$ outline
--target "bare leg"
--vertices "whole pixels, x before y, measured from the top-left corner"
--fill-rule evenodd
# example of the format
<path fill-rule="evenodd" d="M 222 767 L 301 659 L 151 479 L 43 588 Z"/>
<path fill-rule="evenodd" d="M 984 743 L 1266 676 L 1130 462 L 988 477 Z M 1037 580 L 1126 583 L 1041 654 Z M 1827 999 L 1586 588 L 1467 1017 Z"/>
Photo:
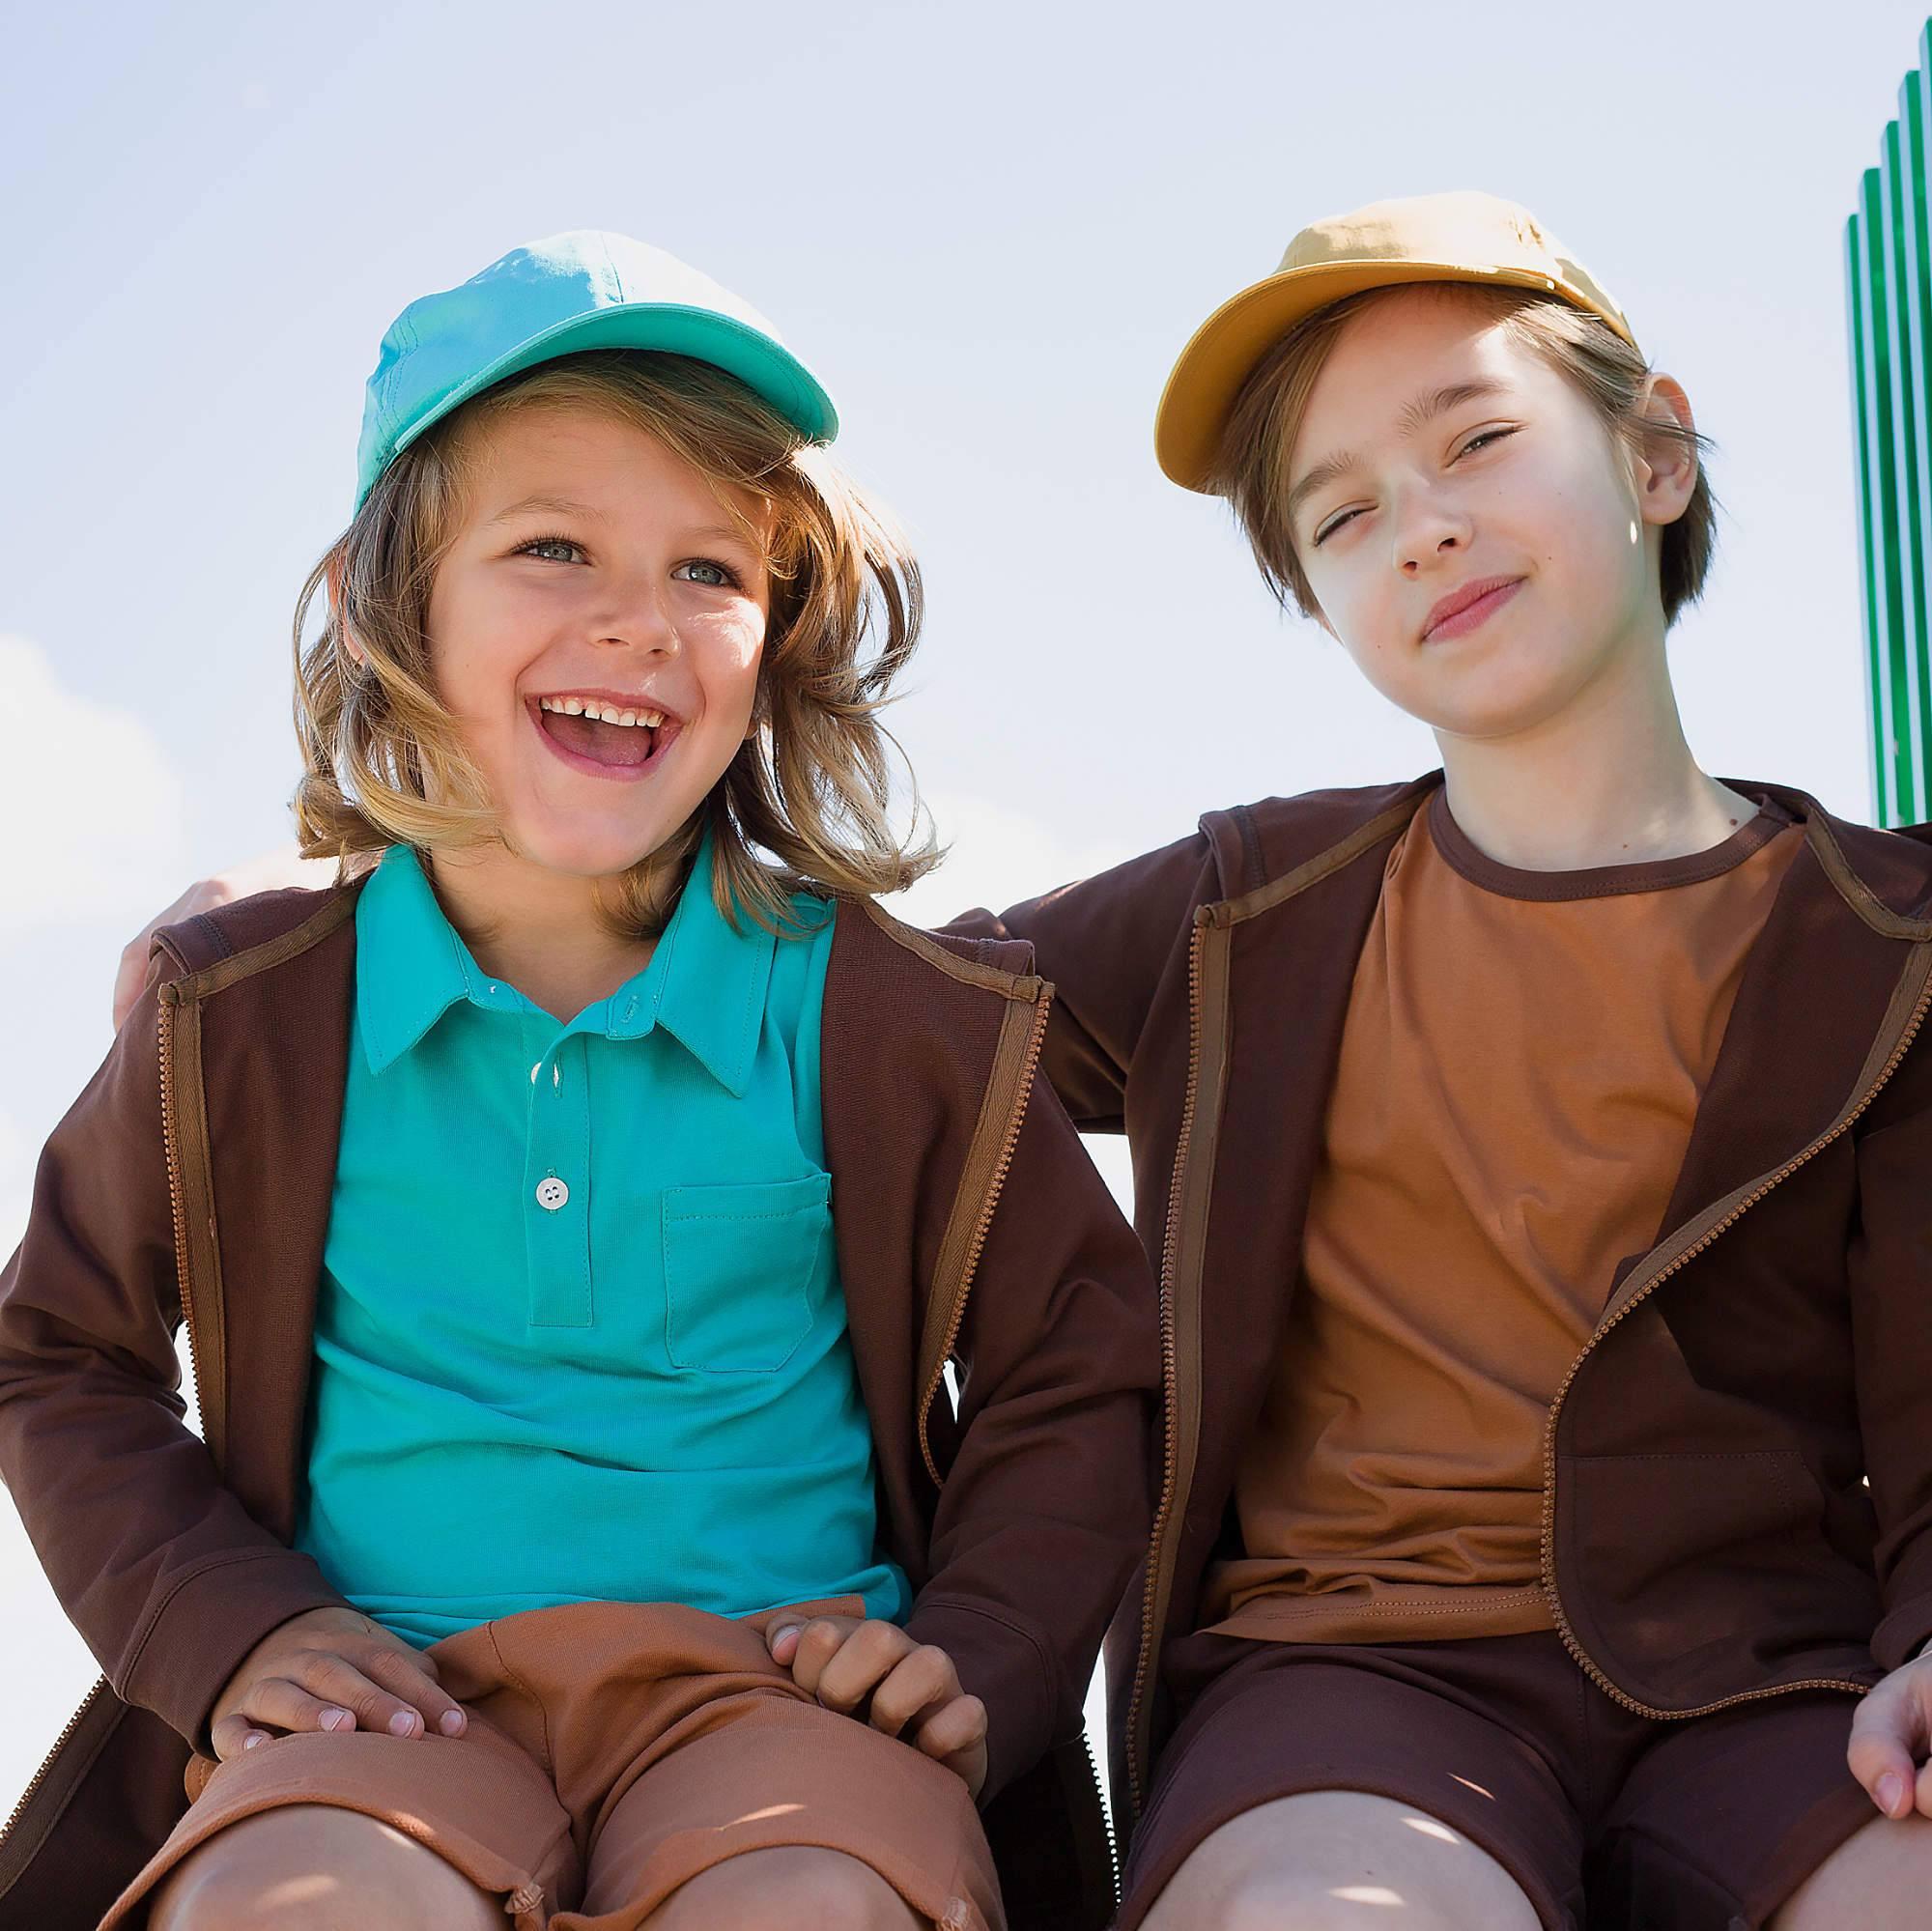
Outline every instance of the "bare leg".
<path fill-rule="evenodd" d="M 1411 1805 L 1362 1793 L 1323 1791 L 1264 1803 L 1213 1832 L 1186 1860 L 1145 1920 L 1145 1931 L 1536 1931 L 1538 1917 L 1524 1894 L 1495 1860 L 1459 1832 Z"/>
<path fill-rule="evenodd" d="M 244 1818 L 203 1844 L 169 1874 L 156 1894 L 150 1920 L 152 1931 L 254 1931 L 270 1924 L 278 1931 L 407 1931 L 433 1924 L 440 1931 L 505 1931 L 507 1920 L 500 1902 L 479 1890 L 434 1852 L 376 1819 L 330 1805 L 299 1804 Z"/>
<path fill-rule="evenodd" d="M 928 1921 L 915 1915 L 893 1888 L 864 1863 L 841 1853 L 811 1847 L 777 1847 L 737 1854 L 680 1887 L 642 1925 L 639 1931 L 715 1931 L 727 1924 L 735 1931 L 922 1931 Z"/>
<path fill-rule="evenodd" d="M 1875 1813 L 1871 1820 L 1836 1850 L 1771 1918 L 1768 1931 L 1840 1931 L 1855 1925 L 1861 1931 L 1917 1931 L 1927 1922 L 1928 1893 L 1932 1893 L 1932 1819 L 1919 1815 L 1890 1820 Z"/>

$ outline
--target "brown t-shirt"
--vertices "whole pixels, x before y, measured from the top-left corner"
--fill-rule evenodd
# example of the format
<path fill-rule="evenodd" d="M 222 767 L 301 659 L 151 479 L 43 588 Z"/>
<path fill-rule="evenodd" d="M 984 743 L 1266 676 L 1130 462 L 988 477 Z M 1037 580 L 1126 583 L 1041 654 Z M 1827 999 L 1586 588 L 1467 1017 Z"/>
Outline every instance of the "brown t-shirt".
<path fill-rule="evenodd" d="M 1209 1571 L 1202 1623 L 1226 1633 L 1284 1641 L 1391 1641 L 1520 1633 L 1551 1626 L 1539 1579 L 1544 1437 L 1549 1405 L 1606 1300 L 1618 1262 L 1655 1243 L 1748 954 L 1802 837 L 1773 805 L 1717 848 L 1682 859 L 1561 873 L 1521 871 L 1486 859 L 1456 826 L 1440 791 L 1390 854 L 1378 908 L 1355 973 L 1284 1354 L 1235 1490 L 1246 1556 Z"/>

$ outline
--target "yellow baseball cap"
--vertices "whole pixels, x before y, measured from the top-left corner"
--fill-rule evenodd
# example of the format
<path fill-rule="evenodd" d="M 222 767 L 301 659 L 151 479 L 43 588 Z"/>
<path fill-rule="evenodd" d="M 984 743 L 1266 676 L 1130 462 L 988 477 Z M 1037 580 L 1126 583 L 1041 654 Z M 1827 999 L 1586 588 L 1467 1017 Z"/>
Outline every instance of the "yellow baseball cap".
<path fill-rule="evenodd" d="M 1299 320 L 1337 300 L 1369 289 L 1417 282 L 1452 281 L 1515 286 L 1556 295 L 1599 316 L 1634 348 L 1635 339 L 1621 310 L 1605 289 L 1526 209 L 1483 192 L 1456 191 L 1382 201 L 1309 225 L 1293 238 L 1275 273 L 1244 289 L 1218 307 L 1192 336 L 1168 379 L 1157 412 L 1155 437 L 1159 465 L 1171 479 L 1194 491 L 1205 491 L 1225 425 L 1243 383 L 1272 346 Z"/>

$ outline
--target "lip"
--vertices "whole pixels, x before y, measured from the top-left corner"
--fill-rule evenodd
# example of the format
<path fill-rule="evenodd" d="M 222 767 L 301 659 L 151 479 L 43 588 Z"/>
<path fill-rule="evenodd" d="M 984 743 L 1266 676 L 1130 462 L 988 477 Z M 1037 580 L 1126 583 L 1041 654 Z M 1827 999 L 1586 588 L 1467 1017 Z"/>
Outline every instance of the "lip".
<path fill-rule="evenodd" d="M 1456 637 L 1473 630 L 1510 600 L 1523 582 L 1522 578 L 1493 577 L 1467 583 L 1438 601 L 1431 610 L 1419 639 L 1426 643 L 1441 637 Z"/>
<path fill-rule="evenodd" d="M 587 758 L 564 746 L 545 727 L 539 698 L 532 695 L 525 703 L 532 727 L 543 746 L 569 769 L 596 779 L 618 783 L 641 782 L 656 775 L 683 731 L 682 720 L 654 700 L 639 700 L 622 694 L 574 688 L 544 696 L 573 696 L 596 698 L 628 708 L 660 710 L 666 722 L 653 732 L 654 742 L 650 756 L 635 766 L 611 766 Z"/>
<path fill-rule="evenodd" d="M 567 697 L 589 698 L 622 709 L 638 711 L 649 710 L 662 713 L 668 726 L 682 725 L 682 716 L 657 696 L 648 694 L 629 693 L 606 687 L 572 686 L 529 694 L 526 703 L 538 710 L 544 700 Z"/>

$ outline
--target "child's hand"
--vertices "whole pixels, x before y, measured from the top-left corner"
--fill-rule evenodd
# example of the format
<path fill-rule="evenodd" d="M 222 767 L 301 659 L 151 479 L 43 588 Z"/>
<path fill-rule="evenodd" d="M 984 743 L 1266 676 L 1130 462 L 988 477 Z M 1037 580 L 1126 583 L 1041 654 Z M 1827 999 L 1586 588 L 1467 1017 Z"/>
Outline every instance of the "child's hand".
<path fill-rule="evenodd" d="M 271 1631 L 246 1657 L 216 1702 L 211 1720 L 211 1739 L 217 1758 L 226 1760 L 280 1732 L 362 1729 L 406 1737 L 420 1737 L 431 1724 L 443 1736 L 460 1736 L 468 1724 L 465 1711 L 439 1688 L 432 1660 L 369 1619 L 348 1608 L 322 1608 L 300 1614 Z"/>
<path fill-rule="evenodd" d="M 868 1695 L 870 1727 L 904 1739 L 958 1775 L 976 1799 L 987 1775 L 986 1712 L 980 1698 L 963 1693 L 952 1661 L 940 1648 L 920 1645 L 892 1622 L 823 1615 L 803 1624 L 777 1621 L 765 1633 L 773 1660 L 791 1669 L 795 1682 L 827 1708 L 858 1718 Z"/>
<path fill-rule="evenodd" d="M 1932 1764 L 1920 1765 L 1932 1741 L 1932 1643 L 1919 1656 L 1891 1672 L 1870 1690 L 1855 1712 L 1847 1756 L 1851 1771 L 1886 1816 L 1896 1819 L 1918 1812 L 1932 1817 Z"/>

